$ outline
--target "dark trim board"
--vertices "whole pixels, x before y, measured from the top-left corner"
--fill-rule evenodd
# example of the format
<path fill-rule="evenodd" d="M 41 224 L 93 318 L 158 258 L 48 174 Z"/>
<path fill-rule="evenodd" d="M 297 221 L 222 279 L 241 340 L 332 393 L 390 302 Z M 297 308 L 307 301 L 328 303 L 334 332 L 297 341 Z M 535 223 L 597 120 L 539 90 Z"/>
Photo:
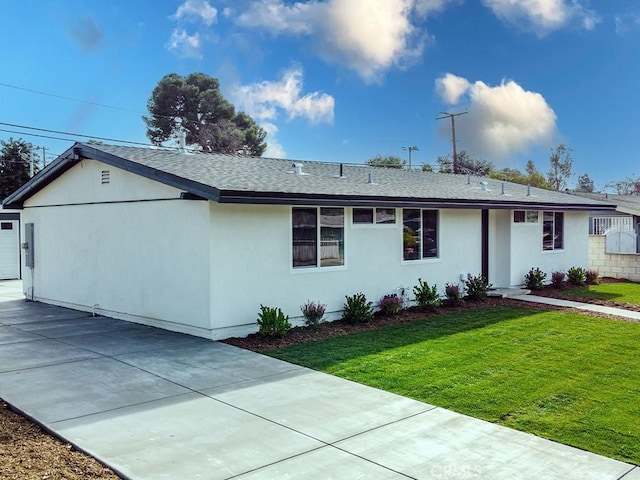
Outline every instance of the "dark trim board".
<path fill-rule="evenodd" d="M 485 281 L 489 282 L 489 210 L 483 209 L 481 213 L 481 271 L 482 275 L 485 279 Z"/>
<path fill-rule="evenodd" d="M 20 213 L 0 213 L 0 220 L 20 220 Z"/>

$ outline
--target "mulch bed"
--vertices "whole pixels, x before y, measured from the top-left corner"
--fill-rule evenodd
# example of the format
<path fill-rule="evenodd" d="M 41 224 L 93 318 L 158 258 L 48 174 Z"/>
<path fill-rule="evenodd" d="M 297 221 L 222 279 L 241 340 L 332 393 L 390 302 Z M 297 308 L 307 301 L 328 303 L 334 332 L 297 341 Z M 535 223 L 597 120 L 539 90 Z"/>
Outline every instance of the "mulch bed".
<path fill-rule="evenodd" d="M 431 317 L 435 317 L 454 312 L 462 312 L 481 308 L 501 306 L 513 306 L 544 310 L 563 310 L 581 314 L 630 321 L 634 320 L 599 313 L 532 303 L 526 303 L 511 299 L 490 298 L 485 301 L 478 302 L 466 301 L 463 305 L 454 307 L 445 305 L 435 312 L 423 310 L 416 307 L 409 308 L 396 315 L 386 316 L 376 313 L 374 321 L 362 324 L 350 324 L 341 320 L 323 323 L 312 327 L 300 326 L 292 328 L 284 338 L 265 337 L 256 333 L 243 337 L 228 338 L 222 342 L 252 351 L 258 352 L 282 348 L 287 346 L 370 330 L 384 326 L 405 323 Z M 621 302 L 598 300 L 570 296 L 565 293 L 572 287 L 568 286 L 561 290 L 547 285 L 543 290 L 531 292 L 535 295 L 619 308 L 640 312 L 640 306 Z M 600 280 L 604 283 L 627 282 L 627 280 L 604 277 Z"/>
<path fill-rule="evenodd" d="M 86 479 L 117 480 L 121 478 L 93 458 L 78 451 L 71 445 L 63 442 L 47 433 L 37 425 L 20 415 L 12 411 L 5 403 L 0 400 L 0 477 L 4 480 L 82 480 Z"/>
<path fill-rule="evenodd" d="M 222 340 L 222 342 L 252 351 L 258 352 L 282 348 L 287 346 L 365 331 L 376 329 L 385 326 L 406 323 L 427 318 L 433 318 L 450 313 L 470 311 L 480 308 L 503 306 L 516 306 L 544 310 L 561 309 L 559 307 L 519 302 L 515 300 L 490 297 L 484 301 L 465 301 L 463 305 L 457 306 L 450 306 L 444 305 L 435 312 L 421 309 L 417 307 L 412 307 L 403 311 L 397 315 L 385 316 L 377 312 L 372 322 L 359 324 L 351 324 L 341 320 L 330 322 L 325 322 L 313 327 L 300 326 L 292 328 L 284 338 L 265 337 L 257 333 L 251 334 L 246 337 L 235 337 Z"/>

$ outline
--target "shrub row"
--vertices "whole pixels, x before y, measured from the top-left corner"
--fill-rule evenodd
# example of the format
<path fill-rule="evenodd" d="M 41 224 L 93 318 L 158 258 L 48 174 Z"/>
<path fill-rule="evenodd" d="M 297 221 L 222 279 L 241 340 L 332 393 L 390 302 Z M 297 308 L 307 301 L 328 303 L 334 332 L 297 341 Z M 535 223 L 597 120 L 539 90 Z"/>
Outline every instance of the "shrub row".
<path fill-rule="evenodd" d="M 449 305 L 456 306 L 463 302 L 463 296 L 470 300 L 486 300 L 488 290 L 492 287 L 482 275 L 474 276 L 469 275 L 464 282 L 464 290 L 456 283 L 447 283 L 443 291 Z M 280 308 L 261 305 L 258 317 L 259 334 L 265 336 L 284 337 L 291 327 L 289 316 L 284 314 Z M 371 321 L 374 316 L 374 304 L 362 293 L 357 293 L 351 296 L 345 296 L 342 319 L 350 323 L 365 323 Z M 412 290 L 416 305 L 425 310 L 434 311 L 442 305 L 442 299 L 436 284 L 431 286 L 419 277 L 418 283 Z M 300 307 L 306 326 L 315 326 L 322 322 L 326 309 L 326 305 L 309 300 Z M 400 313 L 405 307 L 405 301 L 403 297 L 394 293 L 384 295 L 378 302 L 377 306 L 384 315 L 394 315 Z"/>
<path fill-rule="evenodd" d="M 567 272 L 559 271 L 552 272 L 550 282 L 554 288 L 562 288 L 567 284 L 574 286 L 582 286 L 586 284 L 599 284 L 599 274 L 596 270 L 590 269 L 585 269 L 581 267 L 570 267 Z M 532 290 L 540 290 L 544 288 L 544 281 L 547 275 L 540 268 L 536 267 L 530 270 L 524 277 L 524 282 L 526 287 Z"/>

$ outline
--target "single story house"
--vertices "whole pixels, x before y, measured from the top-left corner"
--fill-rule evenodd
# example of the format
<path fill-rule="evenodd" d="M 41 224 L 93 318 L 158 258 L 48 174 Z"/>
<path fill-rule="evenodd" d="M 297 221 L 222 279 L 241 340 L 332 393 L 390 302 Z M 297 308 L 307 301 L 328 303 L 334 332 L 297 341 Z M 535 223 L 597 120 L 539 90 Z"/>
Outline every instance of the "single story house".
<path fill-rule="evenodd" d="M 606 210 L 612 205 L 581 197 L 483 178 L 332 163 L 307 162 L 217 154 L 192 154 L 174 150 L 77 143 L 4 201 L 5 206 L 22 210 L 26 249 L 25 292 L 28 298 L 215 339 L 254 332 L 260 304 L 279 307 L 295 321 L 301 320 L 300 306 L 309 299 L 326 304 L 329 319 L 339 318 L 346 295 L 362 292 L 373 302 L 392 292 L 409 296 L 419 277 L 443 290 L 446 283 L 460 282 L 468 276 L 482 274 L 497 287 L 520 285 L 526 272 L 537 266 L 547 272 L 588 264 L 589 211 Z"/>
<path fill-rule="evenodd" d="M 9 210 L 3 209 L 0 205 L 0 280 L 21 279 L 21 260 L 20 237 L 20 210 Z"/>
<path fill-rule="evenodd" d="M 589 246 L 589 268 L 595 269 L 603 276 L 628 279 L 634 281 L 640 281 L 640 196 L 593 193 L 578 193 L 578 195 L 614 204 L 612 209 L 608 211 L 598 211 L 590 213 Z"/>

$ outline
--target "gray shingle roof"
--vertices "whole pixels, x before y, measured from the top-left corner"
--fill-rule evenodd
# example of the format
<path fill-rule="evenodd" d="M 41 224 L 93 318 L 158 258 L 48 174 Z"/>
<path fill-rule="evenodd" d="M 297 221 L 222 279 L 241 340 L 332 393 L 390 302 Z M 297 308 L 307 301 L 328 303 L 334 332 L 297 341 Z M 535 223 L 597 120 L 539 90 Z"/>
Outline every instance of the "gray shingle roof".
<path fill-rule="evenodd" d="M 222 202 L 253 203 L 300 203 L 358 205 L 434 205 L 458 207 L 525 208 L 554 208 L 589 210 L 612 207 L 600 201 L 552 191 L 485 178 L 344 164 L 340 175 L 340 163 L 301 162 L 303 174 L 295 174 L 292 160 L 219 154 L 185 153 L 163 149 L 107 145 L 92 145 L 76 144 L 51 165 L 50 177 L 55 178 L 55 163 L 70 162 L 79 155 L 85 158 L 93 158 L 179 188 L 196 195 Z M 29 192 L 28 184 L 5 200 L 8 205 L 18 205 L 34 192 Z"/>

